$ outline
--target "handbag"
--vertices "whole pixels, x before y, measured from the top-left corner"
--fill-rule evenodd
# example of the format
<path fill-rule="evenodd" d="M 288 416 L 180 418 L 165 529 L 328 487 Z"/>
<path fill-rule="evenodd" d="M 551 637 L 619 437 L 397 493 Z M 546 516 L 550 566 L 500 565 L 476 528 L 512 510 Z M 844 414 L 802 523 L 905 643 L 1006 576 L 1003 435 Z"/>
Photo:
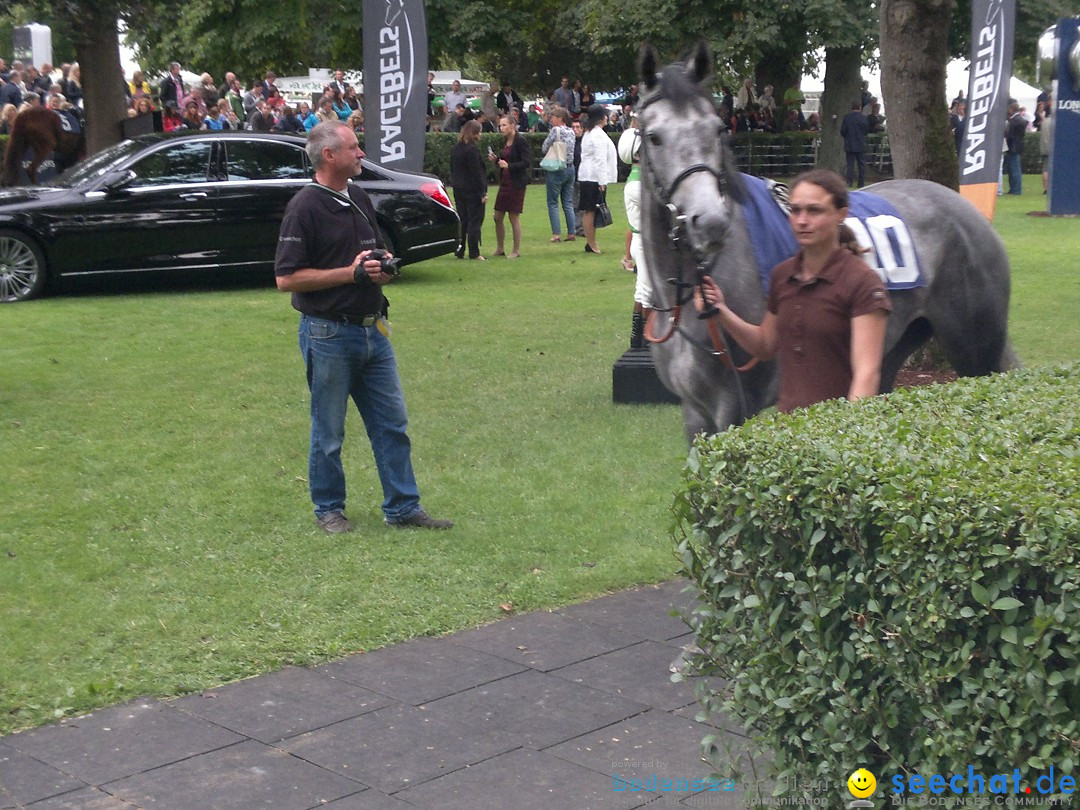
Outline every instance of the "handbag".
<path fill-rule="evenodd" d="M 594 222 L 596 228 L 600 228 L 609 226 L 613 224 L 613 220 L 611 212 L 606 202 L 606 190 L 601 196 L 596 208 L 596 212 Z"/>
<path fill-rule="evenodd" d="M 567 152 L 566 144 L 560 139 L 556 138 L 552 143 L 544 157 L 540 162 L 540 167 L 549 172 L 560 171 L 566 168 L 567 164 L 566 158 Z"/>

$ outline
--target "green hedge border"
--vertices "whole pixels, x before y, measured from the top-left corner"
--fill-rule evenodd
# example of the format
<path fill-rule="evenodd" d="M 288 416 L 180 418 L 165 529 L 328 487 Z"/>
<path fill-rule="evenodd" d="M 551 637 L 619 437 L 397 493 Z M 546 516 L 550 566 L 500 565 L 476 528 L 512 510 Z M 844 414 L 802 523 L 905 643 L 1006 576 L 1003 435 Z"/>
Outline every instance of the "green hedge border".
<path fill-rule="evenodd" d="M 704 673 L 727 681 L 724 692 L 699 691 L 707 710 L 738 718 L 770 754 L 780 780 L 832 780 L 865 766 L 877 775 L 904 772 L 1010 774 L 1018 767 L 1027 783 L 1050 768 L 1076 778 L 1080 749 L 1080 363 L 912 389 L 851 404 L 837 400 L 790 414 L 759 416 L 744 426 L 694 444 L 675 503 L 677 552 L 700 597 L 692 615 Z"/>

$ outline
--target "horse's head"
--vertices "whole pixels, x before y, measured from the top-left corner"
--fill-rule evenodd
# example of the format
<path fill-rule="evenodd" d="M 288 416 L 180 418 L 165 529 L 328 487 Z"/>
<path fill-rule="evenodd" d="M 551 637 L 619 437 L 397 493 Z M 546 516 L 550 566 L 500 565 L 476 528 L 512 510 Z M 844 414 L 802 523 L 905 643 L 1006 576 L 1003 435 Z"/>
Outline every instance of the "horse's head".
<path fill-rule="evenodd" d="M 723 246 L 730 223 L 730 205 L 742 197 L 742 186 L 730 153 L 720 137 L 724 129 L 706 82 L 711 74 L 712 56 L 704 42 L 700 41 L 685 62 L 672 63 L 659 72 L 657 54 L 650 45 L 643 46 L 639 58 L 641 81 L 646 91 L 639 104 L 638 117 L 643 136 L 642 163 L 645 170 L 644 184 L 656 203 L 668 211 L 669 216 L 680 218 L 693 250 L 701 256 L 718 252 Z"/>

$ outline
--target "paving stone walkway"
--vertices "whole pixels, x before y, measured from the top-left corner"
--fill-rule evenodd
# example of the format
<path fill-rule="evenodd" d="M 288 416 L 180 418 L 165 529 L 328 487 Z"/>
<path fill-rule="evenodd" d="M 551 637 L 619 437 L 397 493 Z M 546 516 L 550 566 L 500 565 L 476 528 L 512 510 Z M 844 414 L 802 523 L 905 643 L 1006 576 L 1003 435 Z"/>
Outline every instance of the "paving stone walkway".
<path fill-rule="evenodd" d="M 686 626 L 669 612 L 688 603 L 681 581 L 621 592 L 559 610 L 514 616 L 481 628 L 436 639 L 418 639 L 314 668 L 291 668 L 175 700 L 141 699 L 0 739 L 0 808 L 107 810 L 191 810 L 267 808 L 274 810 L 385 810 L 415 808 L 506 810 L 664 807 L 738 807 L 736 794 L 637 788 L 631 780 L 704 778 L 710 769 L 700 758 L 700 740 L 716 732 L 736 751 L 745 746 L 732 723 L 703 724 L 694 720 L 697 708 L 690 684 L 670 682 L 669 665 L 689 639 Z"/>

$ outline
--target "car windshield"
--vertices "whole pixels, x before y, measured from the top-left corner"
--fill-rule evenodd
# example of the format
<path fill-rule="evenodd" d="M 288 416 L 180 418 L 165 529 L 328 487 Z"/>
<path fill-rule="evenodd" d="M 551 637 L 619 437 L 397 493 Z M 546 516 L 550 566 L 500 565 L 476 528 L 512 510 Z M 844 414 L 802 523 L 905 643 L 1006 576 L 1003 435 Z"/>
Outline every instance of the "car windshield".
<path fill-rule="evenodd" d="M 138 151 L 143 145 L 134 141 L 126 140 L 95 154 L 73 166 L 58 177 L 46 184 L 51 186 L 69 188 L 81 185 L 102 175 L 113 167 L 117 163 Z"/>

